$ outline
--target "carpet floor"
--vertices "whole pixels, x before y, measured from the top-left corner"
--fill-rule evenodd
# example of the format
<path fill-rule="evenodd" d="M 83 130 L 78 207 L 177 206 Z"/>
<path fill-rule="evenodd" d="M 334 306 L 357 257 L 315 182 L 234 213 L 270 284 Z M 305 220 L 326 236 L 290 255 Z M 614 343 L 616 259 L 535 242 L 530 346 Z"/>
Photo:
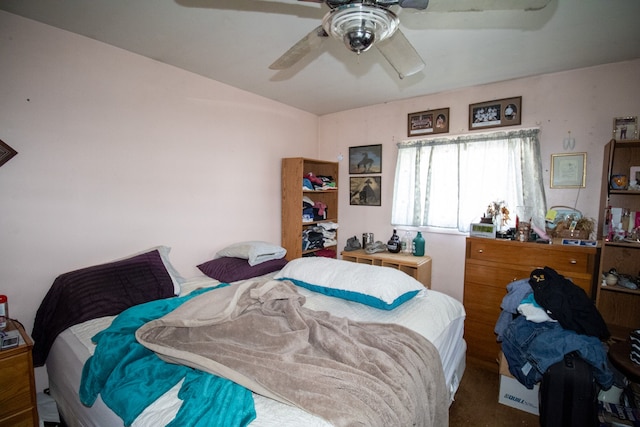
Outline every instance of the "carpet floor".
<path fill-rule="evenodd" d="M 539 417 L 535 415 L 498 403 L 499 385 L 499 373 L 474 365 L 469 359 L 460 385 L 450 409 L 450 427 L 462 426 L 493 427 L 539 427 Z"/>

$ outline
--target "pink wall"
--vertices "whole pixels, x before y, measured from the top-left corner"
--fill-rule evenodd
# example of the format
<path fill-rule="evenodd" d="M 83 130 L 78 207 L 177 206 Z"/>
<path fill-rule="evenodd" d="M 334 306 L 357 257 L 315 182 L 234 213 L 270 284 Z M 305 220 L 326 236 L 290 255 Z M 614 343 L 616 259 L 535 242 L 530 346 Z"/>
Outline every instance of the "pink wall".
<path fill-rule="evenodd" d="M 383 144 L 382 207 L 349 206 L 348 192 L 340 192 L 340 247 L 344 247 L 347 237 L 373 231 L 376 240 L 387 241 L 392 232 L 390 220 L 396 157 L 396 143 L 407 139 L 407 113 L 450 107 L 450 135 L 468 133 L 468 105 L 473 103 L 522 95 L 522 127 L 540 127 L 547 205 L 574 205 L 586 215 L 597 219 L 598 215 L 604 145 L 611 139 L 614 116 L 640 115 L 640 59 L 632 61 L 566 72 L 508 81 L 383 104 L 327 115 L 320 118 L 320 155 L 325 159 L 335 160 L 341 154 L 346 157 L 340 166 L 340 184 L 347 187 L 349 180 L 347 156 L 349 146 Z M 465 235 L 427 232 L 425 236 L 427 244 L 427 254 L 433 258 L 432 287 L 462 300 L 463 292 Z M 573 152 L 587 152 L 587 185 L 580 191 L 573 189 L 550 189 L 549 184 L 549 169 L 551 154 L 566 152 L 563 147 L 563 140 L 570 131 L 576 142 Z M 487 205 L 491 200 L 492 192 L 488 192 Z"/>
<path fill-rule="evenodd" d="M 71 270 L 111 260 L 160 244 L 172 247 L 171 257 L 183 276 L 194 276 L 197 264 L 207 260 L 224 245 L 243 240 L 258 239 L 280 243 L 280 173 L 281 157 L 300 156 L 317 157 L 317 116 L 251 94 L 120 49 L 0 11 L 0 124 L 0 138 L 20 153 L 0 168 L 0 294 L 8 295 L 11 316 L 20 320 L 31 332 L 36 310 L 56 276 Z"/>

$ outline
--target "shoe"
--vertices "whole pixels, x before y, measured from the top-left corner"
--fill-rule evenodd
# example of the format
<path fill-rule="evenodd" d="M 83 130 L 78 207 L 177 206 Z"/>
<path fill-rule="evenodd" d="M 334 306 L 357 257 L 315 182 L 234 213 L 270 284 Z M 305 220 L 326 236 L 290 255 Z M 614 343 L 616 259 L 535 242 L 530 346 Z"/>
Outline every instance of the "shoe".
<path fill-rule="evenodd" d="M 346 245 L 344 249 L 346 251 L 352 251 L 356 250 L 361 249 L 361 245 L 359 241 L 356 236 L 355 236 L 348 239 Z"/>
<path fill-rule="evenodd" d="M 380 241 L 376 241 L 365 248 L 365 252 L 368 254 L 372 254 L 381 252 L 385 252 L 387 249 L 387 245 L 384 243 Z"/>

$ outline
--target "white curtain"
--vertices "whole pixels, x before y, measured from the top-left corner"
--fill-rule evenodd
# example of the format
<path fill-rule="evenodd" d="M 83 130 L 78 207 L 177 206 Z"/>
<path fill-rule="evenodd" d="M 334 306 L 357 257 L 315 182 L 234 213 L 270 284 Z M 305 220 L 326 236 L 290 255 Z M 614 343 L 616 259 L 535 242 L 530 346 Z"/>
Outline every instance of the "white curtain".
<path fill-rule="evenodd" d="M 497 132 L 460 136 L 452 138 L 436 138 L 421 140 L 413 140 L 399 143 L 392 211 L 392 225 L 441 227 L 467 233 L 471 222 L 477 222 L 492 202 L 504 201 L 511 214 L 511 226 L 515 226 L 516 206 L 531 206 L 534 211 L 534 223 L 543 230 L 546 207 L 538 135 L 540 129 L 527 129 L 508 132 Z"/>

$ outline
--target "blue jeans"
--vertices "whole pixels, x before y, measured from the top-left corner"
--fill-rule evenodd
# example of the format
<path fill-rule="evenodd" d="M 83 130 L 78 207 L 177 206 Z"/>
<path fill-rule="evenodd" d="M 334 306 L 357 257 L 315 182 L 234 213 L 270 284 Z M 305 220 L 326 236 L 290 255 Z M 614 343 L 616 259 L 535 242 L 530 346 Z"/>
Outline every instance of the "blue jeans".
<path fill-rule="evenodd" d="M 605 389 L 610 388 L 613 383 L 613 375 L 607 364 L 607 355 L 603 344 L 597 337 L 580 335 L 573 331 L 566 330 L 556 322 L 535 323 L 526 320 L 525 316 L 519 316 L 511 322 L 504 332 L 502 346 L 503 352 L 509 364 L 509 371 L 524 385 L 530 389 L 541 380 L 544 372 L 552 365 L 562 360 L 566 354 L 576 351 L 580 357 L 594 367 L 594 375 L 597 382 Z"/>

